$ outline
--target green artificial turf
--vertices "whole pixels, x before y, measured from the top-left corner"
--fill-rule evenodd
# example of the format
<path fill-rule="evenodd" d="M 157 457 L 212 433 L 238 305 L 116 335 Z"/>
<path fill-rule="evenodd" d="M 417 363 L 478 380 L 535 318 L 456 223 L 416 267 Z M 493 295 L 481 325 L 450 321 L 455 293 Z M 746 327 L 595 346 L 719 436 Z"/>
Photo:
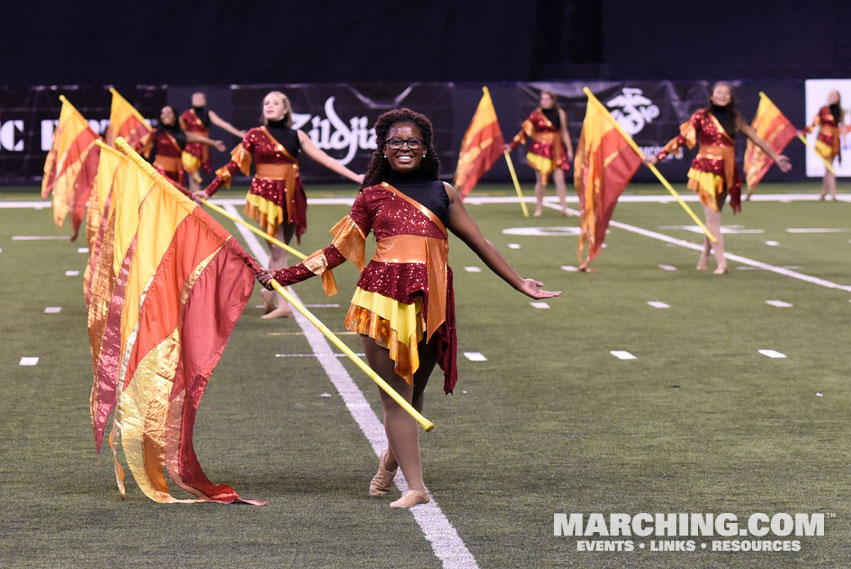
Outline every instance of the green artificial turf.
<path fill-rule="evenodd" d="M 574 227 L 578 221 L 546 208 L 542 217 L 523 219 L 517 203 L 467 206 L 484 232 L 521 275 L 533 277 L 564 293 L 541 311 L 495 276 L 456 238 L 450 244 L 456 291 L 460 379 L 454 395 L 443 396 L 441 373 L 433 374 L 424 413 L 437 426 L 421 436 L 426 484 L 481 568 L 848 567 L 851 563 L 849 338 L 850 294 L 731 261 L 728 276 L 695 271 L 697 252 L 612 226 L 593 273 L 567 272 L 562 265 L 577 265 L 575 236 L 522 236 L 502 233 L 516 227 Z M 128 474 L 126 502 L 117 494 L 108 447 L 97 459 L 87 410 L 92 378 L 81 277 L 65 277 L 65 270 L 83 271 L 87 256 L 76 251 L 83 243 L 11 240 L 13 235 L 63 235 L 52 226 L 49 209 L 0 209 L 0 387 L 0 567 L 230 567 L 429 568 L 442 566 L 410 513 L 387 508 L 388 499 L 367 498 L 366 489 L 378 461 L 315 357 L 276 358 L 275 354 L 310 354 L 310 347 L 294 320 L 261 321 L 255 293 L 214 373 L 198 413 L 194 444 L 209 479 L 230 484 L 244 497 L 270 500 L 267 506 L 157 504 L 144 497 Z M 798 553 L 578 552 L 578 538 L 553 536 L 553 514 L 570 513 L 734 513 L 742 519 L 754 512 L 827 513 L 824 537 L 802 537 Z M 747 202 L 740 216 L 724 210 L 724 227 L 764 232 L 726 234 L 727 252 L 844 285 L 851 285 L 849 203 Z M 614 220 L 699 244 L 702 236 L 674 226 L 694 225 L 677 204 L 620 203 Z M 335 269 L 341 294 L 326 300 L 316 279 L 293 287 L 306 303 L 339 303 L 313 312 L 338 333 L 358 274 L 352 266 Z M 312 205 L 302 249 L 306 254 L 329 243 L 327 229 L 348 211 L 344 205 Z M 344 365 L 380 417 L 377 389 L 352 363 Z M 761 186 L 762 193 L 817 192 L 816 184 Z M 32 188 L 0 193 L 0 202 L 38 199 Z M 845 233 L 787 233 L 786 228 L 839 228 Z M 509 186 L 487 186 L 474 195 L 512 195 Z M 632 186 L 626 195 L 659 193 L 654 186 Z M 39 356 L 38 366 L 19 367 L 22 356 Z M 772 348 L 788 357 L 773 360 L 757 352 Z M 482 352 L 487 362 L 468 361 L 463 352 Z M 310 197 L 345 194 L 338 189 L 308 192 Z M 636 360 L 618 360 L 610 351 L 628 350 Z M 344 342 L 361 352 L 356 337 L 344 333 Z M 794 306 L 780 309 L 765 300 L 782 300 Z M 59 314 L 44 314 L 45 306 L 62 306 Z M 647 301 L 662 301 L 671 308 L 652 308 Z"/>

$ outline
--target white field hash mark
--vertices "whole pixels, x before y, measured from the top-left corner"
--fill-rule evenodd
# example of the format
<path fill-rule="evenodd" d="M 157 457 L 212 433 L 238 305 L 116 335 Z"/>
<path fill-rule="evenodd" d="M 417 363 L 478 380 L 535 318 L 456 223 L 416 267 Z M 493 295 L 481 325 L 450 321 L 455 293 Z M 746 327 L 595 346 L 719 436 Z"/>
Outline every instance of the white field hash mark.
<path fill-rule="evenodd" d="M 775 350 L 771 349 L 761 349 L 757 351 L 763 355 L 770 358 L 775 359 L 783 359 L 787 357 L 786 355 Z"/>
<path fill-rule="evenodd" d="M 77 270 L 68 270 L 66 271 L 65 272 L 65 276 L 74 277 L 79 275 L 79 271 Z"/>
<path fill-rule="evenodd" d="M 55 314 L 60 312 L 61 311 L 61 307 L 55 306 L 49 306 L 45 308 L 44 313 L 49 314 Z"/>
<path fill-rule="evenodd" d="M 551 307 L 548 303 L 540 301 L 536 301 L 534 302 L 530 302 L 530 304 L 533 308 L 538 309 L 548 309 Z"/>
<path fill-rule="evenodd" d="M 296 311 L 294 317 L 323 369 L 337 390 L 347 409 L 369 442 L 376 457 L 387 447 L 386 435 L 382 424 L 366 399 L 324 337 L 302 314 Z M 433 495 L 431 502 L 414 507 L 409 510 L 422 530 L 435 555 L 440 561 L 444 569 L 479 569 L 478 563 L 445 515 Z M 261 265 L 268 263 L 268 254 L 253 234 L 241 226 L 236 226 L 239 233 Z M 244 201 L 235 199 L 228 202 L 225 209 L 237 218 L 242 218 L 235 206 Z M 395 481 L 397 488 L 404 493 L 408 489 L 404 477 L 396 475 Z M 351 204 L 352 200 L 348 198 L 346 203 Z M 297 299 L 296 292 L 291 291 Z"/>
<path fill-rule="evenodd" d="M 487 361 L 487 359 L 484 355 L 479 352 L 464 352 L 464 356 L 471 361 Z"/>
<path fill-rule="evenodd" d="M 613 355 L 619 359 L 624 360 L 633 360 L 638 358 L 631 353 L 627 351 L 619 350 L 616 350 L 609 352 Z"/>
<path fill-rule="evenodd" d="M 21 366 L 36 366 L 39 360 L 39 357 L 22 357 L 19 364 Z"/>
<path fill-rule="evenodd" d="M 660 309 L 663 309 L 670 308 L 670 305 L 660 301 L 648 301 L 647 304 L 652 307 Z"/>
<path fill-rule="evenodd" d="M 478 273 L 482 271 L 481 270 L 479 267 L 473 266 L 468 266 L 464 269 L 468 272 L 474 273 Z"/>
<path fill-rule="evenodd" d="M 793 306 L 793 304 L 780 300 L 766 300 L 766 304 L 768 304 L 777 307 L 782 307 L 784 308 Z"/>

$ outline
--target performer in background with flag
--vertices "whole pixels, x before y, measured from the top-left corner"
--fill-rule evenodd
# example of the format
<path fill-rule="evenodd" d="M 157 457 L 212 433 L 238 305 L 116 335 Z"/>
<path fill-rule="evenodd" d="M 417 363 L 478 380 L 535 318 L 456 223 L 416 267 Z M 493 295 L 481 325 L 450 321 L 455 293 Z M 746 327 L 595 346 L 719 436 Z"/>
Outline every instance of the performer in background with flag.
<path fill-rule="evenodd" d="M 182 157 L 182 153 L 188 142 L 214 146 L 221 151 L 227 149 L 221 140 L 214 140 L 198 134 L 189 132 L 185 133 L 179 127 L 175 108 L 167 104 L 161 109 L 160 124 L 156 130 L 143 138 L 138 145 L 144 149 L 145 156 L 158 172 L 180 185 L 184 185 L 184 173 Z"/>
<path fill-rule="evenodd" d="M 505 145 L 505 150 L 511 151 L 519 144 L 526 144 L 528 139 L 532 139 L 526 158 L 528 163 L 536 172 L 536 183 L 535 188 L 536 208 L 533 214 L 536 218 L 542 214 L 543 200 L 549 177 L 552 173 L 563 215 L 568 216 L 566 201 L 565 173 L 569 170 L 573 157 L 573 148 L 567 129 L 567 117 L 565 112 L 558 107 L 556 96 L 552 91 L 545 90 L 540 93 L 540 106 L 532 112 L 522 125 L 521 129 L 509 145 Z"/>
<path fill-rule="evenodd" d="M 216 113 L 206 107 L 207 102 L 205 93 L 199 91 L 192 94 L 191 99 L 192 108 L 185 111 L 179 117 L 180 128 L 187 133 L 194 133 L 204 137 L 209 137 L 209 128 L 211 123 L 240 139 L 245 138 L 246 132 L 238 129 L 223 119 Z M 201 169 L 208 174 L 211 170 L 211 165 L 209 149 L 207 145 L 197 142 L 188 142 L 182 156 L 184 168 L 189 176 L 189 190 L 193 192 L 200 190 L 201 176 Z"/>
<path fill-rule="evenodd" d="M 796 135 L 796 130 L 794 126 L 782 113 L 779 109 L 765 94 L 761 92 L 759 105 L 751 125 L 752 130 L 769 144 L 776 154 L 780 154 Z M 755 187 L 770 168 L 774 161 L 749 139 L 746 146 L 744 162 L 745 177 L 748 190 L 746 200 L 749 200 Z"/>
<path fill-rule="evenodd" d="M 216 171 L 217 177 L 204 191 L 194 192 L 193 197 L 197 200 L 209 198 L 223 185 L 230 187 L 232 177 L 238 170 L 249 176 L 252 156 L 256 164 L 256 172 L 246 195 L 245 212 L 259 223 L 262 229 L 287 245 L 295 234 L 299 241 L 307 226 L 306 213 L 307 203 L 301 178 L 298 171 L 298 156 L 302 152 L 326 168 L 357 183 L 363 181 L 363 175 L 356 174 L 318 148 L 304 132 L 292 128 L 292 110 L 288 97 L 279 91 L 272 91 L 265 96 L 263 102 L 264 125 L 250 129 L 240 144 L 231 152 L 232 158 L 228 164 Z M 264 303 L 264 318 L 290 317 L 291 312 L 286 302 L 281 298 L 279 306 L 275 306 L 277 294 L 266 289 L 263 293 Z M 286 251 L 270 243 L 270 268 L 277 269 L 286 267 Z"/>
<path fill-rule="evenodd" d="M 828 164 L 832 164 L 836 160 L 841 163 L 840 131 L 844 128 L 844 113 L 841 107 L 840 93 L 836 90 L 832 90 L 828 95 L 827 104 L 820 108 L 811 125 L 802 130 L 802 134 L 808 134 L 813 131 L 816 126 L 819 130 L 815 144 L 815 150 L 824 160 Z M 819 200 L 824 200 L 829 192 L 832 201 L 836 201 L 836 178 L 834 173 L 826 168 L 824 177 L 822 190 L 819 196 Z"/>
<path fill-rule="evenodd" d="M 438 180 L 439 161 L 432 143 L 433 127 L 428 118 L 407 108 L 381 114 L 375 125 L 377 147 L 350 213 L 332 228 L 333 244 L 309 256 L 304 262 L 289 268 L 261 273 L 257 278 L 269 289 L 272 278 L 285 286 L 322 274 L 349 259 L 362 271 L 346 320 L 346 328 L 359 333 L 369 365 L 419 412 L 422 412 L 425 385 L 436 362 L 444 372 L 444 390 L 451 393 L 457 380 L 454 299 L 451 270 L 448 265 L 448 229 L 462 239 L 493 271 L 520 292 L 537 299 L 559 296 L 560 292 L 544 291 L 540 281 L 521 278 L 484 236 L 467 212 L 454 188 Z M 389 395 L 380 390 L 389 449 L 380 455 L 378 471 L 368 487 L 370 495 L 384 495 L 390 490 L 397 468 L 401 465 L 409 490 L 390 507 L 406 508 L 431 501 L 423 479 L 417 424 Z M 365 239 L 372 230 L 377 241 L 377 250 L 365 269 Z"/>
<path fill-rule="evenodd" d="M 735 100 L 730 83 L 721 81 L 714 84 L 711 89 L 708 106 L 695 112 L 688 121 L 680 125 L 680 134 L 666 144 L 662 151 L 654 157 L 645 159 L 650 164 L 655 164 L 685 144 L 691 149 L 699 142 L 698 156 L 692 162 L 688 175 L 688 188 L 697 192 L 703 205 L 707 227 L 717 240 L 714 246 L 708 237 L 704 237 L 704 248 L 697 265 L 697 270 L 707 270 L 709 252 L 714 249 L 717 265 L 715 274 L 727 274 L 721 223 L 721 210 L 728 196 L 734 213 L 741 210 L 741 181 L 738 169 L 735 163 L 734 140 L 736 133 L 741 132 L 775 161 L 783 172 L 791 170 L 791 164 L 786 156 L 777 154 L 745 121 L 736 108 Z"/>

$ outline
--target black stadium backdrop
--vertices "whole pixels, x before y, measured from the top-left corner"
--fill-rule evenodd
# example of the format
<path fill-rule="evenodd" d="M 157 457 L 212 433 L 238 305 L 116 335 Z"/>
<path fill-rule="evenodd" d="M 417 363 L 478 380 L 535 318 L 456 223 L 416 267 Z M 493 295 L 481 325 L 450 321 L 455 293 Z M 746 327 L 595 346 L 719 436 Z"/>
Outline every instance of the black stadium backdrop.
<path fill-rule="evenodd" d="M 481 85 L 448 83 L 240 85 L 204 87 L 209 107 L 241 129 L 259 125 L 262 96 L 272 89 L 286 92 L 294 107 L 294 126 L 304 131 L 321 148 L 357 172 L 363 172 L 376 145 L 372 125 L 379 114 L 395 107 L 406 106 L 426 114 L 433 121 L 443 178 L 452 179 L 459 146 L 481 96 Z M 508 142 L 536 104 L 542 88 L 554 91 L 568 116 L 569 132 L 575 143 L 578 139 L 587 102 L 582 87 L 589 86 L 648 155 L 676 134 L 679 125 L 694 111 L 707 105 L 709 84 L 704 81 L 646 81 L 624 82 L 602 81 L 555 82 L 501 83 L 489 86 L 504 137 Z M 111 97 L 109 87 L 41 86 L 36 87 L 0 87 L 0 181 L 6 184 L 30 184 L 39 182 L 61 104 L 58 97 L 63 93 L 101 135 L 108 125 Z M 733 82 L 740 109 L 748 120 L 754 114 L 761 90 L 765 91 L 796 126 L 804 126 L 804 81 Z M 156 86 L 117 86 L 118 91 L 155 125 L 161 106 L 172 103 L 179 111 L 189 107 L 191 93 L 199 88 Z M 684 180 L 691 156 L 672 156 L 660 164 L 661 171 L 673 180 Z M 301 169 L 306 181 L 343 181 L 309 160 L 302 160 Z M 499 161 L 482 181 L 505 182 L 510 178 L 504 161 Z M 772 168 L 764 180 L 805 180 L 803 166 L 785 175 Z M 792 141 L 786 153 L 794 163 L 804 165 L 804 146 Z M 240 141 L 213 126 L 212 137 L 223 139 L 230 148 Z M 213 151 L 213 168 L 224 165 L 230 156 Z M 653 181 L 652 174 L 642 167 L 634 178 L 638 181 Z M 524 182 L 533 180 L 531 169 L 519 166 L 517 171 Z M 523 164 L 524 149 L 520 146 L 513 155 L 517 164 Z M 739 159 L 745 143 L 740 140 Z"/>

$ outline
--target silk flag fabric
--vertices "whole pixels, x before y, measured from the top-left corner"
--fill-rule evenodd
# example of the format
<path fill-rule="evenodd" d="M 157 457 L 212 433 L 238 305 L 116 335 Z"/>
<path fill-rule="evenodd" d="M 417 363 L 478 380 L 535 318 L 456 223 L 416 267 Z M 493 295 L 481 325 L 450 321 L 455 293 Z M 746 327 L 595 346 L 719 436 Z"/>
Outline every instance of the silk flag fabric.
<path fill-rule="evenodd" d="M 194 422 L 200 400 L 236 322 L 251 294 L 258 265 L 227 232 L 202 209 L 175 190 L 167 180 L 145 165 L 144 175 L 149 189 L 138 211 L 137 229 L 127 276 L 122 327 L 128 329 L 121 335 L 126 341 L 119 370 L 115 424 L 119 431 L 125 458 L 138 485 L 147 496 L 158 502 L 186 501 L 172 496 L 165 472 L 176 485 L 203 501 L 260 503 L 241 499 L 230 486 L 210 483 L 195 454 L 193 442 Z M 137 170 L 144 168 L 133 163 L 127 167 Z"/>
<path fill-rule="evenodd" d="M 620 131 L 615 120 L 608 111 L 594 96 L 590 95 L 575 157 L 574 172 L 574 182 L 580 202 L 581 212 L 578 257 L 582 262 L 583 251 L 587 246 L 587 254 L 581 268 L 597 256 L 603 244 L 608 226 L 618 199 L 642 162 L 642 158 L 631 145 L 625 134 Z"/>
<path fill-rule="evenodd" d="M 54 132 L 53 143 L 45 162 L 42 184 L 42 198 L 46 199 L 52 195 L 53 220 L 57 227 L 61 227 L 69 213 L 71 214 L 72 241 L 76 239 L 82 223 L 87 201 L 95 181 L 100 149 L 94 142 L 100 139 L 84 118 L 65 97 L 61 96 L 62 105 L 58 124 Z"/>
<path fill-rule="evenodd" d="M 129 166 L 129 158 L 125 157 L 115 173 L 109 214 L 103 226 L 103 235 L 92 277 L 89 302 L 88 324 L 94 369 L 94 380 L 90 403 L 96 450 L 100 450 L 107 421 L 115 406 L 121 355 L 122 338 L 121 327 L 125 301 L 125 292 L 131 261 L 135 252 L 135 238 L 138 226 L 140 205 L 154 184 L 151 178 L 140 168 Z"/>
<path fill-rule="evenodd" d="M 760 103 L 751 125 L 756 134 L 765 140 L 776 153 L 781 154 L 785 148 L 796 135 L 797 131 L 793 124 L 785 117 L 779 109 L 764 93 L 760 93 Z M 775 162 L 748 138 L 745 152 L 744 163 L 746 182 L 749 189 L 754 189 Z"/>
<path fill-rule="evenodd" d="M 97 174 L 94 187 L 89 198 L 89 203 L 86 214 L 86 234 L 89 247 L 89 260 L 84 275 L 84 291 L 87 307 L 89 307 L 91 280 L 96 267 L 104 236 L 108 224 L 103 222 L 107 220 L 113 192 L 114 182 L 119 168 L 126 161 L 126 157 L 120 152 L 98 142 L 101 147 Z"/>
<path fill-rule="evenodd" d="M 488 171 L 499 157 L 503 155 L 504 140 L 498 122 L 494 106 L 488 89 L 483 87 L 483 95 L 471 122 L 463 138 L 454 180 L 454 184 L 463 199 L 475 187 L 482 175 Z"/>
<path fill-rule="evenodd" d="M 134 107 L 113 88 L 109 88 L 112 94 L 110 122 L 106 137 L 108 145 L 113 145 L 116 138 L 120 136 L 133 148 L 137 148 L 143 138 L 154 130 L 148 122 L 135 107 Z"/>

